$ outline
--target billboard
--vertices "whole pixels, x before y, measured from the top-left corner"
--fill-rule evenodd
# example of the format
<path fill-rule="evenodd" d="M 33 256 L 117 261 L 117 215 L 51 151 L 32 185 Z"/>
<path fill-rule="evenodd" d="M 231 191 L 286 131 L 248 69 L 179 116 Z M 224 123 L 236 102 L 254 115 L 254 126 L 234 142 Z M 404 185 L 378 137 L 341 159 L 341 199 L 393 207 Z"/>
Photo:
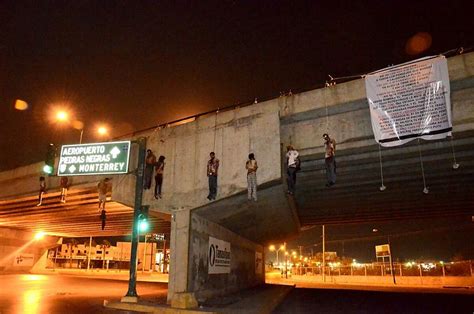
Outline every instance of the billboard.
<path fill-rule="evenodd" d="M 365 78 L 366 93 L 369 105 L 373 132 L 375 139 L 381 146 L 388 147 L 402 145 L 414 139 L 421 138 L 427 140 L 441 139 L 451 135 L 452 127 L 450 95 L 450 85 L 447 62 L 444 56 L 430 57 L 391 67 L 368 74 Z"/>
<path fill-rule="evenodd" d="M 61 149 L 57 175 L 62 176 L 99 175 L 112 174 L 124 174 L 128 172 L 129 159 L 130 153 L 130 141 L 118 141 L 114 142 L 94 143 L 83 144 L 63 145 Z"/>
<path fill-rule="evenodd" d="M 385 257 L 390 256 L 390 246 L 389 244 L 385 244 L 383 245 L 379 245 L 375 246 L 376 253 L 376 257 Z"/>
<path fill-rule="evenodd" d="M 208 263 L 208 274 L 221 274 L 230 273 L 231 249 L 230 243 L 228 242 L 211 237 L 209 237 Z"/>

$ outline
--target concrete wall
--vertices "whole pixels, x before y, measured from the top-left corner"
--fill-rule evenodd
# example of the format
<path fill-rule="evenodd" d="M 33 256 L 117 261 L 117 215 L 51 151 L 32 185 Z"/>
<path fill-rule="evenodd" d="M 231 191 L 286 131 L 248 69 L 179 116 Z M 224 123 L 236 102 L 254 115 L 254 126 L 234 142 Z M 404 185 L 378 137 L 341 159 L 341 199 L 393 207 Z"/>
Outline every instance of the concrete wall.
<path fill-rule="evenodd" d="M 264 283 L 264 276 L 263 261 L 261 264 L 261 269 L 257 271 L 255 262 L 256 252 L 260 252 L 263 258 L 264 247 L 254 243 L 228 230 L 193 213 L 191 217 L 189 266 L 188 281 L 188 291 L 195 293 L 197 299 L 200 300 L 215 296 L 229 294 L 250 287 Z M 231 243 L 231 258 L 230 273 L 226 274 L 208 274 L 209 236 Z"/>
<path fill-rule="evenodd" d="M 147 139 L 147 148 L 152 149 L 158 158 L 161 154 L 166 157 L 165 163 L 162 199 L 156 200 L 153 196 L 153 190 L 145 191 L 143 203 L 151 205 L 151 209 L 163 212 L 168 212 L 180 209 L 189 209 L 207 204 L 208 182 L 206 168 L 210 152 L 214 151 L 220 162 L 218 182 L 218 198 L 223 198 L 247 189 L 245 163 L 250 152 L 254 153 L 259 164 L 258 177 L 259 184 L 272 181 L 281 178 L 279 120 L 278 111 L 265 106 L 252 106 L 200 117 L 195 121 L 182 125 L 156 130 L 143 134 Z M 126 177 L 122 176 L 115 180 L 113 195 L 113 199 L 122 203 L 132 205 L 133 199 L 134 182 L 131 176 Z"/>
<path fill-rule="evenodd" d="M 30 165 L 16 168 L 8 171 L 0 172 L 0 199 L 6 199 L 13 198 L 17 196 L 22 196 L 37 195 L 39 188 L 39 177 L 43 175 L 46 179 L 47 192 L 60 192 L 60 177 L 45 175 L 42 171 L 45 162 L 40 162 Z M 74 188 L 78 186 L 98 183 L 104 176 L 78 176 L 76 177 L 69 177 L 69 184 Z"/>
<path fill-rule="evenodd" d="M 6 228 L 0 228 L 0 273 L 14 273 L 27 272 L 31 270 L 33 266 L 47 250 L 48 247 L 54 245 L 56 238 L 52 237 L 46 237 L 39 241 L 34 241 L 34 233 L 18 230 Z M 32 253 L 34 259 L 31 266 L 22 266 L 16 262 L 16 258 L 21 256 L 23 254 L 29 257 Z"/>

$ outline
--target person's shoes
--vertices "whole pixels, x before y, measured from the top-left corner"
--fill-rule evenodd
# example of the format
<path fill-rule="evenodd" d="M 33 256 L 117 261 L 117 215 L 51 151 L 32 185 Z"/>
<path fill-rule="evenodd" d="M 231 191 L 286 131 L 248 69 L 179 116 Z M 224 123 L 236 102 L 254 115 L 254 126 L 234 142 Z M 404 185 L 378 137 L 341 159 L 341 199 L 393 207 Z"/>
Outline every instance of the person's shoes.
<path fill-rule="evenodd" d="M 209 195 L 207 198 L 210 202 L 212 199 Z"/>
<path fill-rule="evenodd" d="M 66 203 L 66 201 L 64 200 L 59 201 L 62 203 Z"/>
<path fill-rule="evenodd" d="M 162 196 L 161 193 L 160 195 L 159 193 L 158 196 L 161 200 Z"/>
<path fill-rule="evenodd" d="M 330 187 L 334 185 L 336 183 L 331 182 L 327 182 L 329 183 L 326 183 L 326 187 Z"/>
<path fill-rule="evenodd" d="M 154 196 L 155 199 L 158 199 L 158 195 L 156 193 Z"/>
<path fill-rule="evenodd" d="M 36 206 L 38 207 L 42 205 L 42 203 L 38 203 Z"/>

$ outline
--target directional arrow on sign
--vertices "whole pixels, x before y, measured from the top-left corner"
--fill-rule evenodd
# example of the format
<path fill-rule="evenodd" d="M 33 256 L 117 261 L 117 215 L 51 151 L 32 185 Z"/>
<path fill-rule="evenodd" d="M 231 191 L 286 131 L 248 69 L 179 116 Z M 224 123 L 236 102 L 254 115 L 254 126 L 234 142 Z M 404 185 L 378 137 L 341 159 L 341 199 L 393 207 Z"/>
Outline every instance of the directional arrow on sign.
<path fill-rule="evenodd" d="M 117 157 L 120 153 L 121 152 L 119 148 L 116 146 L 114 146 L 110 152 L 110 153 L 114 159 L 117 158 Z"/>

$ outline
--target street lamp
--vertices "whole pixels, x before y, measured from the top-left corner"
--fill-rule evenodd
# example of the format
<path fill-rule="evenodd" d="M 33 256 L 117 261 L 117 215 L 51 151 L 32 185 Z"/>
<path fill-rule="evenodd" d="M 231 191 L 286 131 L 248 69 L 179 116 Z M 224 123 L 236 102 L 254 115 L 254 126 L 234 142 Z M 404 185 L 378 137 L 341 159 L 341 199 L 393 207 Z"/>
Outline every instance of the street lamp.
<path fill-rule="evenodd" d="M 103 136 L 107 134 L 108 133 L 108 129 L 104 126 L 100 126 L 99 128 L 98 126 L 97 133 L 102 136 Z"/>
<path fill-rule="evenodd" d="M 283 246 L 282 244 L 278 250 L 275 250 L 275 246 L 274 245 L 270 245 L 269 250 L 271 251 L 275 251 L 276 253 L 277 265 L 279 265 L 279 256 L 278 254 L 280 250 L 284 250 L 285 248 L 284 244 Z"/>
<path fill-rule="evenodd" d="M 68 121 L 69 116 L 68 112 L 67 112 L 63 110 L 60 110 L 56 112 L 56 120 L 59 122 L 64 122 Z"/>

